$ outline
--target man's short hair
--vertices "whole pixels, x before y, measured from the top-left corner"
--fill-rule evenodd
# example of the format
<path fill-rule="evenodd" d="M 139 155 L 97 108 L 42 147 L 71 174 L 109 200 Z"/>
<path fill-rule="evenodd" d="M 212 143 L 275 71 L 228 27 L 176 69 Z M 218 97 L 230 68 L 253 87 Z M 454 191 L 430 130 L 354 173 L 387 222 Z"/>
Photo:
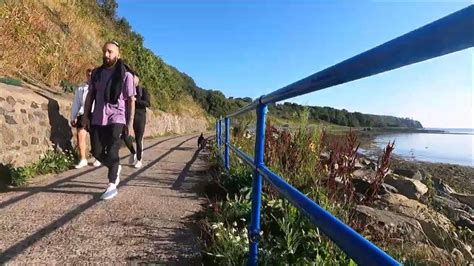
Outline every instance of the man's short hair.
<path fill-rule="evenodd" d="M 107 41 L 105 44 L 105 45 L 110 44 L 112 44 L 116 46 L 120 49 L 120 46 L 118 42 L 114 40 L 109 40 L 111 41 Z"/>

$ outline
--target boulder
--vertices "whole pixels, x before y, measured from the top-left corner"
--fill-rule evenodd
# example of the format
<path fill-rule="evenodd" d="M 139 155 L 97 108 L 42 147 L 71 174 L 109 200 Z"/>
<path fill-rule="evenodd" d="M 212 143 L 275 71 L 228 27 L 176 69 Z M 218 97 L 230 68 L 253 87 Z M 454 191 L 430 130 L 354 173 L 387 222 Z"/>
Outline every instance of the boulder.
<path fill-rule="evenodd" d="M 428 192 L 428 187 L 424 184 L 421 181 L 401 176 L 394 174 L 390 174 L 385 177 L 385 183 L 389 184 L 397 189 L 399 193 L 411 199 L 418 200 L 422 196 Z"/>
<path fill-rule="evenodd" d="M 383 191 L 382 195 L 383 194 L 392 193 L 398 193 L 398 190 L 394 187 L 388 184 L 384 183 L 383 183 L 381 187 L 381 191 Z"/>
<path fill-rule="evenodd" d="M 362 205 L 357 205 L 355 209 L 356 217 L 360 221 L 365 224 L 372 224 L 384 229 L 380 229 L 386 231 L 388 230 L 396 233 L 401 237 L 405 239 L 410 239 L 415 242 L 419 241 L 424 239 L 422 228 L 420 224 L 417 220 L 410 217 L 403 216 L 393 212 L 386 210 L 381 210 L 373 208 L 368 206 Z"/>
<path fill-rule="evenodd" d="M 448 218 L 442 214 L 437 212 L 430 208 L 426 205 L 415 200 L 407 198 L 403 195 L 399 194 L 388 193 L 388 194 L 382 196 L 382 200 L 389 204 L 388 205 L 389 209 L 398 213 L 411 217 L 420 221 L 425 221 L 430 223 L 434 223 L 445 231 L 452 229 L 452 224 Z"/>
<path fill-rule="evenodd" d="M 361 169 L 365 167 L 357 160 L 356 160 L 354 165 L 354 169 Z"/>
<path fill-rule="evenodd" d="M 368 166 L 370 162 L 368 159 L 362 157 L 357 160 L 359 161 L 361 165 L 366 166 Z"/>
<path fill-rule="evenodd" d="M 415 175 L 416 171 L 409 169 L 400 168 L 396 168 L 393 170 L 394 174 L 395 174 L 406 177 L 411 178 Z"/>
<path fill-rule="evenodd" d="M 459 219 L 455 222 L 455 226 L 460 227 L 464 227 L 468 228 L 472 231 L 474 231 L 474 217 L 469 215 L 465 212 L 464 211 L 460 211 L 458 215 Z"/>
<path fill-rule="evenodd" d="M 451 222 L 446 216 L 431 209 L 426 205 L 414 200 L 408 198 L 400 194 L 386 194 L 381 197 L 384 202 L 388 204 L 388 211 L 396 212 L 396 214 L 416 220 L 421 227 L 424 235 L 435 245 L 440 248 L 450 251 L 455 248 L 459 249 L 465 257 L 470 259 L 472 258 L 471 247 L 461 242 L 453 232 L 454 232 L 453 224 Z"/>
<path fill-rule="evenodd" d="M 352 174 L 354 178 L 366 180 L 372 181 L 375 177 L 376 172 L 372 170 L 368 169 L 357 169 L 359 170 L 355 170 Z"/>
<path fill-rule="evenodd" d="M 474 208 L 474 194 L 468 194 L 454 193 L 450 193 L 450 195 L 454 197 L 461 202 L 465 204 L 466 204 L 472 208 Z"/>
<path fill-rule="evenodd" d="M 455 224 L 457 225 L 459 223 L 464 224 L 469 228 L 469 220 L 474 220 L 474 210 L 467 205 L 458 201 L 457 200 L 439 196 L 434 196 L 433 200 L 433 204 Z M 460 220 L 464 220 L 461 223 Z"/>
<path fill-rule="evenodd" d="M 371 184 L 368 182 L 362 179 L 351 179 L 353 185 L 355 189 L 355 192 L 359 193 L 365 196 L 370 188 Z"/>
<path fill-rule="evenodd" d="M 438 178 L 433 178 L 433 182 L 434 186 L 438 193 L 443 194 L 448 194 L 448 195 L 452 193 L 456 193 L 456 191 L 448 185 L 442 180 Z"/>

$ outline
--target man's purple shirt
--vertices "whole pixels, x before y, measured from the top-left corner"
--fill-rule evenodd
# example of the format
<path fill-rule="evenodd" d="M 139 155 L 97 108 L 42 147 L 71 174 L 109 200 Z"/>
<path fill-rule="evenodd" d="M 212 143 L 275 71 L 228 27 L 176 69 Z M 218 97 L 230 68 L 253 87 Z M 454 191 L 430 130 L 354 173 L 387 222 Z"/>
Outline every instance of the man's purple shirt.
<path fill-rule="evenodd" d="M 105 93 L 104 93 L 107 83 L 112 76 L 115 68 L 109 69 L 106 68 L 102 70 L 100 79 L 96 82 L 92 84 L 92 92 L 96 92 L 94 109 L 92 116 L 91 124 L 103 126 L 116 123 L 119 124 L 126 124 L 126 99 L 137 94 L 134 86 L 133 75 L 127 71 L 124 78 L 122 91 L 118 99 L 117 104 L 106 103 L 105 100 Z"/>

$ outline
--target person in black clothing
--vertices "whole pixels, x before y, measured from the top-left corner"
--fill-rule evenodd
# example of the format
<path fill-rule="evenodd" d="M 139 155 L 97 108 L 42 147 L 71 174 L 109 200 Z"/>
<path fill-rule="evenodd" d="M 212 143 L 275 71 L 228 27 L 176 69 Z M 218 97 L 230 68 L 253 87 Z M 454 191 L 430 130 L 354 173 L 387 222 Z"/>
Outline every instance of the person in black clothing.
<path fill-rule="evenodd" d="M 150 97 L 147 89 L 140 86 L 138 86 L 139 80 L 138 74 L 134 72 L 134 78 L 136 91 L 135 112 L 133 124 L 133 129 L 135 134 L 136 150 L 134 149 L 133 144 L 133 138 L 125 134 L 124 135 L 124 141 L 131 153 L 129 163 L 134 165 L 135 168 L 139 168 L 142 166 L 143 138 L 145 129 L 146 119 L 146 108 L 150 106 Z"/>
<path fill-rule="evenodd" d="M 203 134 L 202 132 L 198 139 L 198 149 L 201 150 L 205 148 L 205 144 L 206 140 L 203 136 Z"/>

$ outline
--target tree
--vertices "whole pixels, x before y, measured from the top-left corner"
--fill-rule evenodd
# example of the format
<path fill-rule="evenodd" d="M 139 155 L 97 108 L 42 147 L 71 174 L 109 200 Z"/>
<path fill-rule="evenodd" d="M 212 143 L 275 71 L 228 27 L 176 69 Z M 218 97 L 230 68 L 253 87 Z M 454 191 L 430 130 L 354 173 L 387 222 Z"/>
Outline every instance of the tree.
<path fill-rule="evenodd" d="M 116 11 L 118 7 L 116 0 L 99 0 L 97 1 L 102 10 L 105 14 L 107 16 L 113 19 L 115 19 L 116 15 Z"/>

